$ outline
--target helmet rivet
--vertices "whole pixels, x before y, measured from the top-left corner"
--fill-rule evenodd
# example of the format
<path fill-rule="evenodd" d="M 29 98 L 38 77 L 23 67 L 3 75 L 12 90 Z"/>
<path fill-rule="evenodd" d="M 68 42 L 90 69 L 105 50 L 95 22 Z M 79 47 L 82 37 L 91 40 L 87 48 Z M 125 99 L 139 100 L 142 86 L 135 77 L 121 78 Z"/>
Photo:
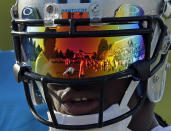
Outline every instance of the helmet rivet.
<path fill-rule="evenodd" d="M 153 83 L 157 83 L 159 81 L 159 77 L 156 73 L 153 77 Z"/>
<path fill-rule="evenodd" d="M 165 69 L 166 71 L 170 70 L 171 66 L 171 64 L 169 63 L 167 63 Z"/>
<path fill-rule="evenodd" d="M 92 12 L 96 13 L 99 12 L 99 4 L 95 3 L 92 7 Z"/>
<path fill-rule="evenodd" d="M 50 6 L 47 6 L 46 10 L 49 14 L 53 13 L 54 9 L 52 5 L 48 5 Z"/>
<path fill-rule="evenodd" d="M 94 3 L 93 3 L 89 6 L 89 10 L 90 18 L 92 21 L 99 21 L 102 17 L 102 8 L 100 3 L 96 2 Z"/>

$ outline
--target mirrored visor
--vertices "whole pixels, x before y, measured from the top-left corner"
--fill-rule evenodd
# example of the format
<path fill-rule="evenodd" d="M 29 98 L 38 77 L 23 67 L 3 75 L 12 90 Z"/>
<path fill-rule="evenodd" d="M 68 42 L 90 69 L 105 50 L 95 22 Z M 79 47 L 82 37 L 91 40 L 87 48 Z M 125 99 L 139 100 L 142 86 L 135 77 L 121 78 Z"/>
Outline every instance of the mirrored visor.
<path fill-rule="evenodd" d="M 39 74 L 56 78 L 71 79 L 90 78 L 102 76 L 111 74 L 123 71 L 127 69 L 133 63 L 139 60 L 144 59 L 145 55 L 144 41 L 142 35 L 134 35 L 130 36 L 124 36 L 102 37 L 92 37 L 70 38 L 23 38 L 22 45 L 22 50 L 23 58 L 26 63 L 32 67 L 32 71 Z M 79 31 L 115 30 L 128 29 L 137 29 L 139 28 L 138 24 L 126 24 L 124 25 L 112 25 L 90 26 L 81 26 L 76 29 Z M 69 27 L 65 26 L 58 26 L 53 28 L 43 27 L 27 27 L 26 32 L 47 32 L 51 31 L 60 32 L 64 32 L 69 31 Z"/>

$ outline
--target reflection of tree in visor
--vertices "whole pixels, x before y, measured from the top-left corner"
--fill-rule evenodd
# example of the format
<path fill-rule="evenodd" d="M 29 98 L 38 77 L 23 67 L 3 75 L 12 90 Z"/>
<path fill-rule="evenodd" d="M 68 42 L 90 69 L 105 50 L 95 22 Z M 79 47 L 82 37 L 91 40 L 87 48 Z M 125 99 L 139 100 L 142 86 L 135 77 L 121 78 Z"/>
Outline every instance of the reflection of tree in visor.
<path fill-rule="evenodd" d="M 43 52 L 46 57 L 48 60 L 52 58 L 55 58 L 55 49 L 56 39 L 52 38 L 44 38 L 44 51 Z M 52 29 L 46 28 L 45 32 L 56 32 L 56 30 Z"/>

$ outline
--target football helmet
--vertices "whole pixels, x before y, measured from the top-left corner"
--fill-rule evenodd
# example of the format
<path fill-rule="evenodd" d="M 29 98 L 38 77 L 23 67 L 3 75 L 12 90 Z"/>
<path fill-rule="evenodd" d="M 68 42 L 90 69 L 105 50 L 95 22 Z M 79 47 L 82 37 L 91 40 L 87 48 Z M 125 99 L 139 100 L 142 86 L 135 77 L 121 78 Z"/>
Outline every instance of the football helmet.
<path fill-rule="evenodd" d="M 78 130 L 96 128 L 100 128 L 126 119 L 133 115 L 140 107 L 143 103 L 147 95 L 150 102 L 157 102 L 161 100 L 165 88 L 166 70 L 169 66 L 167 59 L 171 43 L 170 28 L 167 24 L 171 15 L 171 6 L 169 0 L 131 0 L 127 1 L 123 0 L 45 0 L 17 0 L 16 4 L 11 8 L 12 24 L 11 32 L 16 58 L 16 63 L 14 66 L 14 73 L 17 81 L 24 83 L 25 94 L 31 111 L 36 119 L 47 126 L 59 129 Z M 70 86 L 96 83 L 100 83 L 101 92 L 100 95 L 100 107 L 96 122 L 83 124 L 61 124 L 55 114 L 47 86 L 49 83 L 53 84 Z M 137 105 L 131 109 L 126 110 L 118 116 L 109 119 L 105 119 L 105 113 L 103 107 L 104 102 L 103 98 L 104 96 L 103 89 L 106 87 L 104 83 L 108 80 L 117 79 L 122 79 L 124 78 L 131 78 L 132 80 L 120 104 L 127 109 L 127 105 L 133 93 L 137 90 L 139 98 Z M 46 103 L 50 120 L 43 119 L 36 111 L 34 105 L 39 105 L 43 103 Z"/>

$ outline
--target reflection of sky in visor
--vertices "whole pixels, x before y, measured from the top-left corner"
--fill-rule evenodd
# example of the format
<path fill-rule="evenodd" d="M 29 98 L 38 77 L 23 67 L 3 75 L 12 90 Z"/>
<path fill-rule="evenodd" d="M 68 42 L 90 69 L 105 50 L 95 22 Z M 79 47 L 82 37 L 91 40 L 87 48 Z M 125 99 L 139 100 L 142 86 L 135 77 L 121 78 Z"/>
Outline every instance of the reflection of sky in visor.
<path fill-rule="evenodd" d="M 131 36 L 105 37 L 95 37 L 73 38 L 24 38 L 22 48 L 23 46 L 23 53 L 26 58 L 25 59 L 26 62 L 31 65 L 33 71 L 42 75 L 48 75 L 57 78 L 75 79 L 76 78 L 88 78 L 102 76 L 111 74 L 126 70 L 130 64 L 143 59 L 145 54 L 143 37 L 140 35 L 133 35 Z M 139 24 L 131 24 L 113 25 L 91 26 L 81 26 L 77 27 L 77 31 L 85 31 L 108 30 L 135 29 L 139 28 Z M 125 5 L 121 6 L 116 15 L 116 17 L 121 16 L 130 16 L 128 15 L 138 16 L 142 15 L 142 10 L 138 10 L 141 12 L 137 12 L 137 6 L 131 5 Z M 27 27 L 27 32 L 44 32 L 48 28 L 42 27 Z M 47 31 L 55 30 L 61 32 L 69 31 L 69 27 L 59 26 L 48 29 Z M 124 15 L 125 8 L 127 11 Z M 137 13 L 129 13 L 135 11 Z"/>

